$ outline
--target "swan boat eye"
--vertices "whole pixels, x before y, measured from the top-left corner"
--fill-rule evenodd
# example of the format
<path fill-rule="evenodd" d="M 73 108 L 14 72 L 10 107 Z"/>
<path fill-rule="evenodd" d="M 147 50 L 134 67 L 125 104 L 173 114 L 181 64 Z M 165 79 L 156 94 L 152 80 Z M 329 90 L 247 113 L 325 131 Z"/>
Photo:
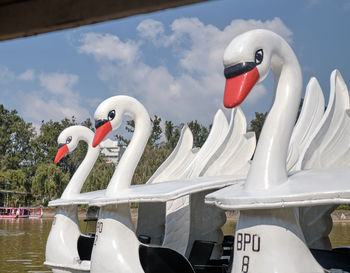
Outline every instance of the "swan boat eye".
<path fill-rule="evenodd" d="M 67 144 L 68 144 L 72 141 L 72 137 L 70 135 L 68 138 L 67 136 L 66 143 Z"/>
<path fill-rule="evenodd" d="M 115 110 L 111 110 L 108 114 L 108 120 L 110 121 L 114 119 L 116 114 L 115 115 Z"/>
<path fill-rule="evenodd" d="M 262 62 L 263 58 L 263 51 L 264 50 L 260 49 L 256 51 L 255 54 L 255 64 L 258 65 Z"/>

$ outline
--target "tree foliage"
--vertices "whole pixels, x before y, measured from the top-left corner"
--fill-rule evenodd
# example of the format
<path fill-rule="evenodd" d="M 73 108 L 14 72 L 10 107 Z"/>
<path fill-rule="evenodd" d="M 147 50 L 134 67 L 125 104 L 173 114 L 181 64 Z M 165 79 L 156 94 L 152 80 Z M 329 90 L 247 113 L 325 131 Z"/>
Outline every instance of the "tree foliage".
<path fill-rule="evenodd" d="M 26 123 L 18 114 L 16 110 L 9 111 L 2 105 L 0 105 L 0 170 L 17 169 L 27 166 L 30 160 L 31 152 L 31 142 L 35 136 L 34 128 L 31 123 Z"/>
<path fill-rule="evenodd" d="M 22 204 L 26 201 L 38 199 L 45 204 L 50 200 L 60 197 L 70 179 L 81 163 L 87 153 L 87 144 L 81 141 L 75 151 L 62 159 L 57 165 L 53 164 L 57 151 L 57 139 L 62 130 L 78 123 L 74 117 L 65 118 L 60 121 L 42 121 L 40 127 L 37 132 L 32 124 L 24 121 L 15 110 L 10 111 L 0 104 L 0 188 L 16 192 L 11 195 L 12 201 L 16 204 Z M 155 115 L 151 118 L 152 130 L 143 154 L 135 171 L 132 184 L 139 184 L 145 183 L 170 154 L 178 142 L 183 124 L 176 125 L 171 121 L 165 121 L 164 132 L 161 118 Z M 94 191 L 106 188 L 114 172 L 115 165 L 106 163 L 100 155 L 83 186 L 82 192 Z M 193 133 L 195 147 L 201 147 L 208 135 L 210 129 L 192 120 L 189 125 Z M 128 146 L 136 125 L 132 119 L 126 122 L 126 131 L 129 136 L 119 135 L 115 136 L 124 147 Z M 80 124 L 94 130 L 91 120 L 87 119 Z M 32 197 L 28 199 L 22 193 L 30 193 Z"/>
<path fill-rule="evenodd" d="M 250 123 L 250 130 L 255 132 L 256 137 L 257 141 L 258 141 L 264 123 L 267 116 L 267 112 L 263 113 L 255 112 L 255 119 L 251 120 Z"/>
<path fill-rule="evenodd" d="M 48 201 L 60 197 L 67 184 L 69 180 L 69 175 L 67 172 L 66 174 L 56 165 L 52 163 L 44 163 L 39 165 L 33 178 L 31 192 L 36 197 L 44 197 Z"/>
<path fill-rule="evenodd" d="M 260 136 L 261 132 L 261 131 L 268 113 L 267 112 L 263 113 L 255 112 L 255 119 L 251 120 L 250 123 L 250 131 L 254 131 L 256 135 L 257 140 L 257 142 Z M 297 119 L 297 121 L 301 112 L 304 100 L 303 97 L 300 102 L 298 110 Z"/>
<path fill-rule="evenodd" d="M 209 129 L 206 127 L 200 124 L 199 124 L 197 120 L 196 120 L 188 123 L 188 125 L 191 130 L 193 135 L 193 140 L 195 148 L 196 147 L 200 147 L 203 145 L 207 138 L 209 134 Z"/>
<path fill-rule="evenodd" d="M 171 148 L 175 148 L 176 145 L 180 137 L 180 131 L 182 126 L 183 128 L 183 124 L 182 124 L 175 126 L 172 121 L 165 121 L 165 132 L 164 132 L 168 145 Z"/>
<path fill-rule="evenodd" d="M 106 163 L 102 158 L 102 156 L 100 156 L 96 162 L 88 177 L 83 186 L 82 191 L 82 192 L 86 192 L 105 189 L 107 188 L 108 184 L 111 179 L 115 169 L 115 165 Z"/>

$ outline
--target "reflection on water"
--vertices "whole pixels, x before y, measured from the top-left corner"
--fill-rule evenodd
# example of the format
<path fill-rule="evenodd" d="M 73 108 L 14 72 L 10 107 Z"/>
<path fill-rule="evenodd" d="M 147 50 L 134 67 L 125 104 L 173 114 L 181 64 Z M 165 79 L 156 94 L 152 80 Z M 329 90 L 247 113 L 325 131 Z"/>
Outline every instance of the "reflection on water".
<path fill-rule="evenodd" d="M 345 246 L 349 246 L 350 244 L 350 223 L 334 223 L 332 231 L 330 235 L 331 240 L 333 248 L 334 247 Z"/>
<path fill-rule="evenodd" d="M 51 272 L 43 263 L 45 259 L 45 251 L 46 241 L 51 227 L 52 219 L 0 219 L 0 269 L 1 273 L 10 272 Z M 331 239 L 334 247 L 345 245 L 350 245 L 350 223 L 335 223 L 331 235 Z M 233 234 L 236 222 L 229 219 L 223 228 L 224 234 Z M 85 231 L 85 223 L 81 222 L 82 231 Z M 89 226 L 87 231 L 93 231 L 93 226 Z"/>
<path fill-rule="evenodd" d="M 36 219 L 0 219 L 0 258 L 1 272 L 51 272 L 47 267 L 43 266 L 46 241 L 51 225 L 52 220 Z"/>

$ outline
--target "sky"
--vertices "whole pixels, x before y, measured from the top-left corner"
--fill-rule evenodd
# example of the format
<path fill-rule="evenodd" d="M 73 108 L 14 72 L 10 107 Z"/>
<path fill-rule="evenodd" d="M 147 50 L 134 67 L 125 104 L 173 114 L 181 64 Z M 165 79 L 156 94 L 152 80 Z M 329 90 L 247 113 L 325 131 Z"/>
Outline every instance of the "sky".
<path fill-rule="evenodd" d="M 339 69 L 346 83 L 350 84 L 350 16 L 350 0 L 315 0 L 295 1 L 279 0 L 253 1 L 217 0 L 87 26 L 35 36 L 0 42 L 0 103 L 8 109 L 15 109 L 28 122 L 39 128 L 42 121 L 52 120 L 57 121 L 67 117 L 75 116 L 79 122 L 92 117 L 99 103 L 109 97 L 117 95 L 127 95 L 135 97 L 145 106 L 151 116 L 155 115 L 178 124 L 196 120 L 205 125 L 210 125 L 217 109 L 223 109 L 223 95 L 225 80 L 223 73 L 223 51 L 234 37 L 246 31 L 257 28 L 265 28 L 276 32 L 287 40 L 294 50 L 302 68 L 304 88 L 312 75 L 318 79 L 328 101 L 329 79 L 332 70 Z M 242 106 L 248 121 L 254 118 L 255 112 L 267 112 L 273 102 L 273 79 L 271 74 L 266 80 L 256 86 Z"/>

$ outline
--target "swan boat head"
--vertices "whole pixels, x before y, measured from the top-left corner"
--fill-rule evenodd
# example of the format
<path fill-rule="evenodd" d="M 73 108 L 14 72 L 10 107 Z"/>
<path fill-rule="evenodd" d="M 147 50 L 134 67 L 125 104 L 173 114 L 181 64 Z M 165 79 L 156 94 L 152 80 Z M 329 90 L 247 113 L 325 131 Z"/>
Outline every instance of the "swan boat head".
<path fill-rule="evenodd" d="M 281 184 L 287 180 L 286 163 L 288 149 L 288 145 L 296 119 L 302 91 L 302 78 L 300 66 L 294 53 L 286 41 L 278 35 L 270 31 L 261 29 L 257 29 L 242 34 L 233 39 L 224 52 L 224 72 L 226 79 L 224 98 L 224 105 L 229 108 L 236 107 L 242 103 L 256 84 L 264 80 L 271 69 L 273 73 L 275 81 L 276 90 L 274 102 L 267 118 L 261 134 L 252 166 L 248 176 L 246 186 L 250 187 L 267 189 L 274 185 Z"/>
<path fill-rule="evenodd" d="M 100 104 L 96 110 L 94 115 L 96 132 L 93 143 L 93 147 L 97 146 L 108 134 L 110 132 L 119 128 L 123 120 L 124 115 L 130 116 L 136 123 L 136 120 L 143 116 L 147 116 L 149 119 L 149 116 L 145 108 L 137 100 L 133 98 L 128 96 L 121 96 L 115 96 L 107 99 Z"/>
<path fill-rule="evenodd" d="M 113 128 L 117 128 L 121 125 L 122 121 L 122 115 L 119 114 L 124 110 L 120 108 L 116 109 L 117 107 L 113 103 L 113 99 L 108 99 L 101 103 L 98 107 L 95 113 L 95 126 L 96 130 L 94 139 L 93 143 L 93 147 L 97 146 L 113 129 Z"/>
<path fill-rule="evenodd" d="M 96 109 L 94 117 L 96 130 L 92 146 L 95 147 L 113 130 L 118 129 L 122 123 L 124 115 L 131 117 L 135 124 L 133 136 L 119 163 L 111 180 L 107 188 L 106 195 L 114 195 L 117 191 L 117 189 L 130 187 L 133 174 L 147 143 L 151 130 L 151 123 L 149 115 L 144 106 L 137 100 L 129 96 L 119 95 L 104 100 Z"/>
<path fill-rule="evenodd" d="M 75 126 L 71 126 L 63 130 L 58 137 L 57 141 L 58 145 L 58 151 L 55 158 L 55 164 L 57 164 L 63 157 L 69 153 L 73 152 L 77 147 L 79 143 L 80 139 L 85 141 L 91 146 L 93 134 L 93 132 L 89 129 L 83 126 L 77 125 Z"/>
<path fill-rule="evenodd" d="M 87 152 L 83 160 L 71 178 L 67 186 L 59 200 L 55 200 L 50 202 L 50 206 L 58 205 L 62 205 L 64 204 L 59 202 L 66 202 L 62 199 L 68 199 L 75 202 L 79 202 L 75 198 L 77 198 L 85 181 L 97 159 L 99 155 L 100 151 L 99 147 L 93 148 L 92 144 L 94 136 L 94 132 L 85 126 L 75 125 L 76 126 L 71 126 L 63 130 L 58 137 L 58 151 L 55 158 L 55 165 L 65 156 L 69 153 L 73 152 L 77 148 L 80 141 L 86 142 L 88 146 Z M 82 196 L 79 196 L 79 201 L 85 203 L 88 201 L 86 200 L 81 200 Z"/>
<path fill-rule="evenodd" d="M 255 30 L 243 34 L 233 39 L 225 51 L 224 56 L 224 72 L 226 80 L 224 99 L 224 105 L 229 109 L 241 104 L 255 85 L 257 83 L 264 80 L 268 74 L 271 63 L 271 58 L 274 50 L 266 37 L 266 30 Z"/>

